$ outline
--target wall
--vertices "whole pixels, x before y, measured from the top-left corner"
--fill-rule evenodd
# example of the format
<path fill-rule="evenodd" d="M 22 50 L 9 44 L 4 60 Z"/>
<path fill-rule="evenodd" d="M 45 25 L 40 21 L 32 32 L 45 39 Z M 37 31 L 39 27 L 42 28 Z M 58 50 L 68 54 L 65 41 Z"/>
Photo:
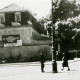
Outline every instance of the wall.
<path fill-rule="evenodd" d="M 50 39 L 46 39 L 46 40 L 41 39 L 41 35 L 35 30 L 31 27 L 29 26 L 13 27 L 11 26 L 12 27 L 4 28 L 0 28 L 0 44 L 2 45 L 1 41 L 2 43 L 2 35 L 20 35 L 20 40 L 22 40 L 22 44 L 25 45 L 38 44 L 49 44 L 50 43 Z M 39 39 L 40 39 L 40 40 L 39 41 Z"/>
<path fill-rule="evenodd" d="M 39 59 L 39 55 L 40 51 L 43 51 L 46 57 L 46 59 L 51 59 L 51 47 L 49 46 L 50 40 L 44 40 L 40 39 L 41 37 L 42 36 L 38 33 L 32 28 L 28 26 L 14 27 L 10 26 L 12 27 L 7 28 L 9 27 L 5 28 L 0 28 L 0 44 L 2 45 L 3 44 L 2 41 L 2 35 L 15 35 L 19 34 L 20 36 L 21 41 L 22 39 L 22 43 L 23 45 L 22 46 L 18 46 L 4 47 L 0 47 L 0 60 L 5 59 L 6 59 L 7 62 L 13 62 L 28 61 L 38 61 Z"/>
<path fill-rule="evenodd" d="M 16 62 L 27 61 L 25 62 L 30 61 L 39 61 L 39 56 L 41 51 L 43 51 L 44 54 L 47 60 L 51 59 L 51 47 L 48 45 L 36 45 L 32 46 L 28 46 L 16 47 L 12 47 L 0 48 L 0 60 L 5 59 L 6 59 L 6 62 Z"/>
<path fill-rule="evenodd" d="M 40 37 L 40 36 L 41 35 L 34 30 L 33 32 L 33 28 L 29 26 L 25 26 L 17 27 L 12 27 L 12 26 L 8 28 L 0 28 L 0 43 L 2 40 L 2 35 L 20 35 L 20 39 L 22 40 L 22 44 L 26 45 L 24 44 L 28 45 L 26 44 L 31 44 L 32 39 L 31 41 L 31 39 L 33 35 L 32 36 L 32 32 L 33 34 L 34 32 L 36 37 Z M 38 36 L 36 36 L 36 35 L 37 35 Z M 33 43 L 33 42 L 32 41 L 32 43 Z"/>
<path fill-rule="evenodd" d="M 10 28 L 1 28 L 0 31 L 0 41 L 2 41 L 2 35 L 14 35 L 19 34 L 20 35 L 20 39 L 22 39 L 23 43 L 24 43 L 28 42 L 28 38 L 29 40 L 31 36 L 29 35 L 31 35 L 30 30 L 31 30 L 30 27 L 20 27 L 14 28 L 8 27 Z"/>

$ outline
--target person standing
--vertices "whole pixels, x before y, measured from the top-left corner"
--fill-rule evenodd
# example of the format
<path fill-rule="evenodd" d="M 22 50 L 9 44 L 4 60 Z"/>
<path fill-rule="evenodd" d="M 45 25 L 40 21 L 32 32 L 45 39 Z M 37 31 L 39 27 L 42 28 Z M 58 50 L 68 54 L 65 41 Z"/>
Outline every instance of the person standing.
<path fill-rule="evenodd" d="M 40 59 L 41 67 L 41 72 L 44 72 L 44 67 L 45 57 L 41 51 L 40 55 Z"/>
<path fill-rule="evenodd" d="M 69 71 L 70 69 L 68 63 L 69 54 L 70 53 L 66 52 L 64 53 L 63 54 L 63 59 L 62 57 L 63 62 L 62 65 L 63 69 L 62 69 L 63 71 L 64 67 L 67 67 Z"/>

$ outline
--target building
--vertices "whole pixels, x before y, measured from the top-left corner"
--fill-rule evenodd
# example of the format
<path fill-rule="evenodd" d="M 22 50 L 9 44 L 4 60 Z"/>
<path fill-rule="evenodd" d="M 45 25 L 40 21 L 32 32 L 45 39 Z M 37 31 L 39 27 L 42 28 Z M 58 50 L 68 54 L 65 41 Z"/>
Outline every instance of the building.
<path fill-rule="evenodd" d="M 0 10 L 0 59 L 3 60 L 1 59 L 5 59 L 9 62 L 20 61 L 33 61 L 39 59 L 38 56 L 39 58 L 39 52 L 43 50 L 45 53 L 46 57 L 49 57 L 50 53 L 51 54 L 50 50 L 51 52 L 50 48 L 51 49 L 49 45 L 50 43 L 50 39 L 41 35 L 39 32 L 40 31 L 39 24 L 37 21 L 29 11 L 16 5 L 17 4 L 12 4 Z"/>

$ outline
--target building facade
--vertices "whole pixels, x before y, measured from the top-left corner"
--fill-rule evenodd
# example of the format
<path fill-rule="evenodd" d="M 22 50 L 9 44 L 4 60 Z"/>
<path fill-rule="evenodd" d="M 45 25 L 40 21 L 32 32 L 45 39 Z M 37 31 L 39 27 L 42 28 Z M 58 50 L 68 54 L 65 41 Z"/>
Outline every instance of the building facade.
<path fill-rule="evenodd" d="M 43 50 L 47 58 L 49 57 L 50 59 L 51 55 L 51 49 L 49 45 L 50 43 L 50 39 L 46 37 L 42 37 L 40 33 L 38 31 L 38 23 L 36 19 L 32 16 L 33 15 L 28 12 L 30 11 L 28 11 L 23 8 L 18 7 L 16 4 L 12 4 L 0 10 L 0 57 L 1 55 L 0 59 L 3 60 L 1 59 L 6 59 L 7 62 L 22 61 L 32 61 L 37 60 L 39 56 L 39 52 Z"/>

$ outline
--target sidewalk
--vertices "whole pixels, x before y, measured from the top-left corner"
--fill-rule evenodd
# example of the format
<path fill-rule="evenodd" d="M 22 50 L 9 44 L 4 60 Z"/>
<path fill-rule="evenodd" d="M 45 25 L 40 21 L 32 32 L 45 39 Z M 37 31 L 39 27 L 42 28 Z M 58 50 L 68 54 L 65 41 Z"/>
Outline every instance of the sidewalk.
<path fill-rule="evenodd" d="M 40 67 L 40 63 L 39 62 L 25 63 L 18 63 L 4 64 L 0 64 L 0 80 L 80 80 L 80 61 L 78 60 L 69 60 L 69 65 L 71 70 L 69 71 L 68 72 L 66 67 L 62 72 L 61 68 L 62 70 L 62 61 L 57 61 L 57 63 L 58 73 L 52 73 L 52 66 L 51 62 L 52 64 L 51 60 L 50 62 L 46 62 L 45 65 L 45 70 L 44 68 L 45 72 L 43 73 L 41 72 Z"/>

